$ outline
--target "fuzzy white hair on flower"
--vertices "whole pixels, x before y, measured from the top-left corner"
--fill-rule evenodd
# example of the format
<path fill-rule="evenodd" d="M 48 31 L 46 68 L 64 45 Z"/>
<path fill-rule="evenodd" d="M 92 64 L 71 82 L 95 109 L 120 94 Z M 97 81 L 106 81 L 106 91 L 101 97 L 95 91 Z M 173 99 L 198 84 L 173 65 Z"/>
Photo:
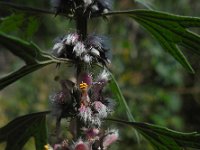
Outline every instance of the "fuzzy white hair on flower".
<path fill-rule="evenodd" d="M 92 5 L 92 7 L 91 7 L 93 11 L 99 11 L 99 9 L 97 5 Z"/>
<path fill-rule="evenodd" d="M 94 56 L 98 56 L 99 57 L 100 56 L 100 52 L 96 49 L 95 48 L 91 48 L 90 51 L 90 53 L 94 55 Z"/>
<path fill-rule="evenodd" d="M 108 81 L 109 79 L 109 72 L 104 69 L 102 73 L 98 76 L 98 80 L 103 80 Z"/>
<path fill-rule="evenodd" d="M 99 127 L 101 126 L 101 120 L 97 114 L 93 114 L 91 120 L 91 124 L 94 125 L 95 125 Z"/>
<path fill-rule="evenodd" d="M 105 99 L 108 113 L 112 113 L 114 109 L 114 108 L 116 105 L 116 101 L 112 99 L 108 98 Z"/>
<path fill-rule="evenodd" d="M 99 118 L 106 118 L 108 114 L 107 110 L 108 112 L 106 105 L 105 105 L 99 101 L 95 101 L 92 105 L 93 105 L 94 109 L 99 113 L 97 114 Z"/>
<path fill-rule="evenodd" d="M 63 43 L 57 42 L 59 43 L 56 43 L 53 47 L 53 51 L 56 51 L 56 54 L 59 55 L 62 53 L 65 47 Z"/>
<path fill-rule="evenodd" d="M 74 33 L 70 34 L 68 34 L 65 40 L 65 44 L 70 45 L 74 45 L 78 42 L 78 38 L 79 38 L 78 34 Z"/>
<path fill-rule="evenodd" d="M 82 59 L 83 59 L 84 62 L 90 64 L 92 61 L 92 56 L 91 56 L 87 54 L 85 55 L 84 55 Z"/>
<path fill-rule="evenodd" d="M 92 4 L 92 0 L 83 0 L 84 4 L 85 8 L 86 7 Z"/>
<path fill-rule="evenodd" d="M 81 107 L 79 109 L 79 115 L 82 120 L 86 123 L 89 121 L 90 123 L 92 116 L 92 112 L 91 108 L 83 105 L 81 105 Z"/>
<path fill-rule="evenodd" d="M 85 45 L 81 42 L 77 42 L 73 49 L 73 51 L 77 57 L 79 57 L 84 53 L 86 53 L 86 50 Z"/>
<path fill-rule="evenodd" d="M 103 148 L 105 149 L 109 148 L 107 147 L 109 146 L 113 143 L 117 141 L 119 139 L 119 135 L 118 130 L 114 129 L 110 130 L 109 129 L 106 133 L 106 135 L 103 140 Z"/>

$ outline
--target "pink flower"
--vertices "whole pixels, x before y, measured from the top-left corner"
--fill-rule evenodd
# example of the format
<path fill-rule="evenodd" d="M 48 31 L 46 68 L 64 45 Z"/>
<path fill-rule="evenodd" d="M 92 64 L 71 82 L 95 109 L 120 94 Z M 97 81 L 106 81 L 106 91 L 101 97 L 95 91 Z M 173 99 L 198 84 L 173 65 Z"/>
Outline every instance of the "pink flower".
<path fill-rule="evenodd" d="M 106 118 L 108 114 L 107 112 L 107 108 L 106 105 L 105 105 L 99 101 L 94 101 L 96 102 L 92 102 L 94 103 L 92 104 L 94 108 L 98 113 L 99 118 Z"/>
<path fill-rule="evenodd" d="M 89 150 L 89 147 L 87 143 L 85 143 L 81 140 L 79 140 L 76 144 L 75 142 L 74 150 Z"/>
<path fill-rule="evenodd" d="M 92 115 L 92 111 L 90 107 L 84 105 L 81 105 L 80 109 L 79 107 L 79 115 L 81 118 L 85 123 L 91 120 Z"/>
<path fill-rule="evenodd" d="M 103 148 L 105 149 L 109 148 L 107 147 L 109 146 L 113 143 L 117 141 L 119 137 L 118 132 L 118 130 L 111 130 L 109 131 L 108 131 L 106 136 L 104 137 L 103 142 Z"/>
<path fill-rule="evenodd" d="M 100 131 L 98 130 L 100 129 L 94 128 L 88 128 L 90 129 L 85 129 L 85 133 L 88 140 L 91 141 L 95 140 L 99 138 L 98 136 Z"/>

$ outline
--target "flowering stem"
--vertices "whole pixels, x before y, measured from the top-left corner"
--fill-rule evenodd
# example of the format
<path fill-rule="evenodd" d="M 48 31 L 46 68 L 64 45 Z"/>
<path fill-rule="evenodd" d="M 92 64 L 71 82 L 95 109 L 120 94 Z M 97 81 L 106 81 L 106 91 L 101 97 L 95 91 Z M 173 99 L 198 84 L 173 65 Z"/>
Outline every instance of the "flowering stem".
<path fill-rule="evenodd" d="M 76 18 L 76 27 L 77 33 L 81 36 L 81 40 L 84 41 L 86 39 L 87 35 L 87 17 L 85 17 L 83 13 L 83 9 L 79 10 L 81 11 L 77 11 Z M 77 116 L 76 119 L 76 133 L 75 138 L 77 138 L 81 135 L 81 131 L 82 125 L 80 124 L 82 124 L 80 119 Z M 78 82 L 78 78 L 84 67 L 83 68 L 83 64 L 77 63 L 79 64 L 76 64 L 76 79 Z"/>

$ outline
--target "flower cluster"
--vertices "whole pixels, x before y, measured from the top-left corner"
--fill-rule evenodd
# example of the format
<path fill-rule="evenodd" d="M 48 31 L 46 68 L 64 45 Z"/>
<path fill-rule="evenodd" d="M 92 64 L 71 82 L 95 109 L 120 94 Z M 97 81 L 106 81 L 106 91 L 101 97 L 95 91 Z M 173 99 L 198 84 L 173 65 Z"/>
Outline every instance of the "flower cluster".
<path fill-rule="evenodd" d="M 75 12 L 81 9 L 82 9 L 84 14 L 90 16 L 107 12 L 112 9 L 112 0 L 52 0 L 52 5 L 55 9 L 57 14 L 60 13 L 68 15 L 70 17 L 72 17 L 77 13 Z"/>
<path fill-rule="evenodd" d="M 93 126 L 100 127 L 103 118 L 105 118 L 112 112 L 113 106 L 114 105 L 111 99 L 104 97 L 102 92 L 104 87 L 108 81 L 109 79 L 108 77 L 109 75 L 105 70 L 97 77 L 96 82 L 93 82 L 92 77 L 91 75 L 85 72 L 80 74 L 78 78 L 77 84 L 80 86 L 78 88 L 77 85 L 71 81 L 67 80 L 61 80 L 60 82 L 62 89 L 59 91 L 55 93 L 50 97 L 52 104 L 53 108 L 52 110 L 52 114 L 57 117 L 58 122 L 59 121 L 63 118 L 71 117 L 75 116 L 79 116 L 80 118 L 86 126 Z"/>
<path fill-rule="evenodd" d="M 118 132 L 118 130 L 108 130 L 104 132 L 98 131 L 100 130 L 96 128 L 92 128 L 90 129 L 84 129 L 85 134 L 84 132 L 85 138 L 83 139 L 79 139 L 71 144 L 66 140 L 64 140 L 60 145 L 59 143 L 54 145 L 53 147 L 49 145 L 50 144 L 45 145 L 45 150 L 105 150 L 113 143 L 117 141 L 119 137 Z"/>
<path fill-rule="evenodd" d="M 111 105 L 113 105 L 111 101 L 104 97 L 102 91 L 107 82 L 108 82 L 109 78 L 108 79 L 109 74 L 104 70 L 98 77 L 96 81 L 97 82 L 90 82 L 92 81 L 92 77 L 86 73 L 81 73 L 79 79 L 78 83 L 80 83 L 81 96 L 81 100 L 80 102 L 81 104 L 79 110 L 78 108 L 79 113 L 78 115 L 80 116 L 81 120 L 83 120 L 85 124 L 91 126 L 95 126 L 100 127 L 102 119 L 107 117 L 112 111 L 112 109 Z"/>
<path fill-rule="evenodd" d="M 61 58 L 65 58 L 70 59 L 74 61 L 81 61 L 88 64 L 95 62 L 99 62 L 105 65 L 106 64 L 110 62 L 111 55 L 110 52 L 110 47 L 107 41 L 108 40 L 107 38 L 103 36 L 91 35 L 88 36 L 85 41 L 81 41 L 81 36 L 76 33 L 70 33 L 59 39 L 58 38 L 53 48 L 53 54 L 57 57 Z"/>

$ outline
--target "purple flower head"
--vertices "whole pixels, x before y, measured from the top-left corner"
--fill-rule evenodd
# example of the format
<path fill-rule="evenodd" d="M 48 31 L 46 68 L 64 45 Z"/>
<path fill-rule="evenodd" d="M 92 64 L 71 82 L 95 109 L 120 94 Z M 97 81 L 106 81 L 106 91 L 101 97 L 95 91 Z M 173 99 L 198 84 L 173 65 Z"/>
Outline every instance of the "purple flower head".
<path fill-rule="evenodd" d="M 80 86 L 81 83 L 85 83 L 90 87 L 92 84 L 92 75 L 86 72 L 82 72 L 82 74 L 81 72 L 78 78 L 78 83 Z"/>

